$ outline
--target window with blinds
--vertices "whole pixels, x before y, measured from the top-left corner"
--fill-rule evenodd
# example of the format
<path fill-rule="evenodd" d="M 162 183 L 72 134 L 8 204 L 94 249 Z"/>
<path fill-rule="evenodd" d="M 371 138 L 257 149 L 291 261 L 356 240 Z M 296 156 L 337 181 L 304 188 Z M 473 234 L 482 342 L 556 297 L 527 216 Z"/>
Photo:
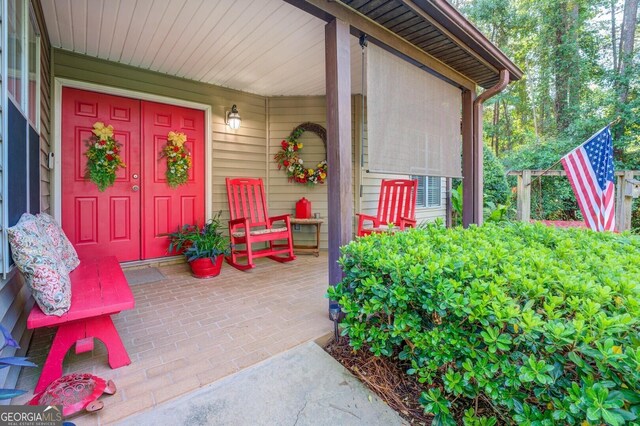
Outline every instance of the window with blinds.
<path fill-rule="evenodd" d="M 418 186 L 416 207 L 431 208 L 441 206 L 441 177 L 431 176 L 411 176 L 411 179 L 418 179 Z"/>

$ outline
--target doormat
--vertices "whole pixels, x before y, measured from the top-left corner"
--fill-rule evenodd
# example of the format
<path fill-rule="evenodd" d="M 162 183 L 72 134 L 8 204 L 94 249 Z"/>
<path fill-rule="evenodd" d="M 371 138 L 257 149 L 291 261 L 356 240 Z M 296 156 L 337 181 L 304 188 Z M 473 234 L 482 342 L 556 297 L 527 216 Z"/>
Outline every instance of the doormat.
<path fill-rule="evenodd" d="M 125 276 L 129 284 L 130 285 L 143 284 L 162 281 L 168 278 L 156 267 L 148 267 L 150 268 L 145 268 L 128 270 L 124 271 Z"/>

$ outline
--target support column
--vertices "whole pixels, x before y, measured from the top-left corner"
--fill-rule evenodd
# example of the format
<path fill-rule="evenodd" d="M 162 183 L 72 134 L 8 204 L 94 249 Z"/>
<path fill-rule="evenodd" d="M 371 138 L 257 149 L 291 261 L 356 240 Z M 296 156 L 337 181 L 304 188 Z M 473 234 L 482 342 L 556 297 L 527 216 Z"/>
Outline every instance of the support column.
<path fill-rule="evenodd" d="M 482 141 L 478 144 L 474 135 L 478 133 L 474 127 L 474 110 L 473 105 L 476 98 L 476 91 L 464 90 L 462 94 L 462 145 L 463 167 L 462 171 L 463 177 L 463 226 L 467 228 L 470 224 L 477 223 L 481 223 L 482 219 Z"/>
<path fill-rule="evenodd" d="M 634 178 L 634 171 L 624 171 L 624 175 L 618 176 L 616 186 L 615 218 L 616 222 L 616 230 L 620 232 L 632 229 L 631 228 L 632 208 L 633 198 L 630 191 L 628 191 L 628 186 L 632 184 L 630 183 Z"/>
<path fill-rule="evenodd" d="M 516 218 L 518 221 L 529 222 L 531 217 L 531 170 L 522 170 L 522 174 L 517 176 L 517 214 Z"/>
<path fill-rule="evenodd" d="M 328 268 L 329 284 L 334 285 L 341 281 L 343 274 L 337 262 L 340 254 L 340 246 L 350 243 L 353 233 L 353 198 L 351 134 L 351 92 L 350 69 L 350 39 L 349 24 L 335 18 L 325 26 L 326 102 L 327 116 L 328 208 L 329 213 L 328 222 Z M 330 300 L 330 309 L 337 306 L 337 302 Z"/>

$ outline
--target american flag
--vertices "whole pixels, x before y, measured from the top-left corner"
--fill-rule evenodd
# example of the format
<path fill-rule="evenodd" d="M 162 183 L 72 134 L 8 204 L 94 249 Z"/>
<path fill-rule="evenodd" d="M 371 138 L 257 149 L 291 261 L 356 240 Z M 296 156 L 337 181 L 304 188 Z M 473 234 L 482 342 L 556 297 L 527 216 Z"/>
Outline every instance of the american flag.
<path fill-rule="evenodd" d="M 614 231 L 615 225 L 614 201 L 615 195 L 613 153 L 612 139 L 609 126 L 607 126 L 578 147 L 563 157 L 561 161 L 571 184 L 584 219 L 590 229 L 598 231 Z"/>

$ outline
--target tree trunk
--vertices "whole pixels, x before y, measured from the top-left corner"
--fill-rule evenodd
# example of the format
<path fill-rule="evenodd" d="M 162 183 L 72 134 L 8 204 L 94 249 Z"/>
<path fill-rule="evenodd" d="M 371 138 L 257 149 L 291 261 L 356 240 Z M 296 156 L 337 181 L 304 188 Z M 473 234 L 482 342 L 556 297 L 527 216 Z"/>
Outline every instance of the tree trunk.
<path fill-rule="evenodd" d="M 554 53 L 555 71 L 555 101 L 556 123 L 558 131 L 563 132 L 569 126 L 570 120 L 568 115 L 569 83 L 571 63 L 568 53 L 569 36 L 570 28 L 570 17 L 567 8 L 567 0 L 560 0 L 558 6 L 555 27 L 555 49 Z"/>
<path fill-rule="evenodd" d="M 508 111 L 508 106 L 506 100 L 503 100 L 504 117 L 506 128 L 506 133 L 508 150 L 512 148 L 511 131 L 511 124 Z M 496 157 L 498 154 L 496 150 L 496 152 Z"/>
<path fill-rule="evenodd" d="M 625 0 L 623 19 L 620 38 L 619 63 L 619 100 L 621 104 L 625 104 L 628 100 L 629 88 L 629 71 L 631 70 L 634 50 L 634 42 L 637 22 L 638 0 Z"/>
<path fill-rule="evenodd" d="M 617 46 L 616 29 L 615 6 L 616 0 L 610 0 L 611 22 L 611 33 L 612 53 L 613 67 L 617 67 L 618 65 Z"/>
<path fill-rule="evenodd" d="M 499 101 L 494 102 L 493 119 L 493 146 L 496 157 L 498 155 L 499 135 L 499 116 L 500 112 L 499 107 Z"/>

